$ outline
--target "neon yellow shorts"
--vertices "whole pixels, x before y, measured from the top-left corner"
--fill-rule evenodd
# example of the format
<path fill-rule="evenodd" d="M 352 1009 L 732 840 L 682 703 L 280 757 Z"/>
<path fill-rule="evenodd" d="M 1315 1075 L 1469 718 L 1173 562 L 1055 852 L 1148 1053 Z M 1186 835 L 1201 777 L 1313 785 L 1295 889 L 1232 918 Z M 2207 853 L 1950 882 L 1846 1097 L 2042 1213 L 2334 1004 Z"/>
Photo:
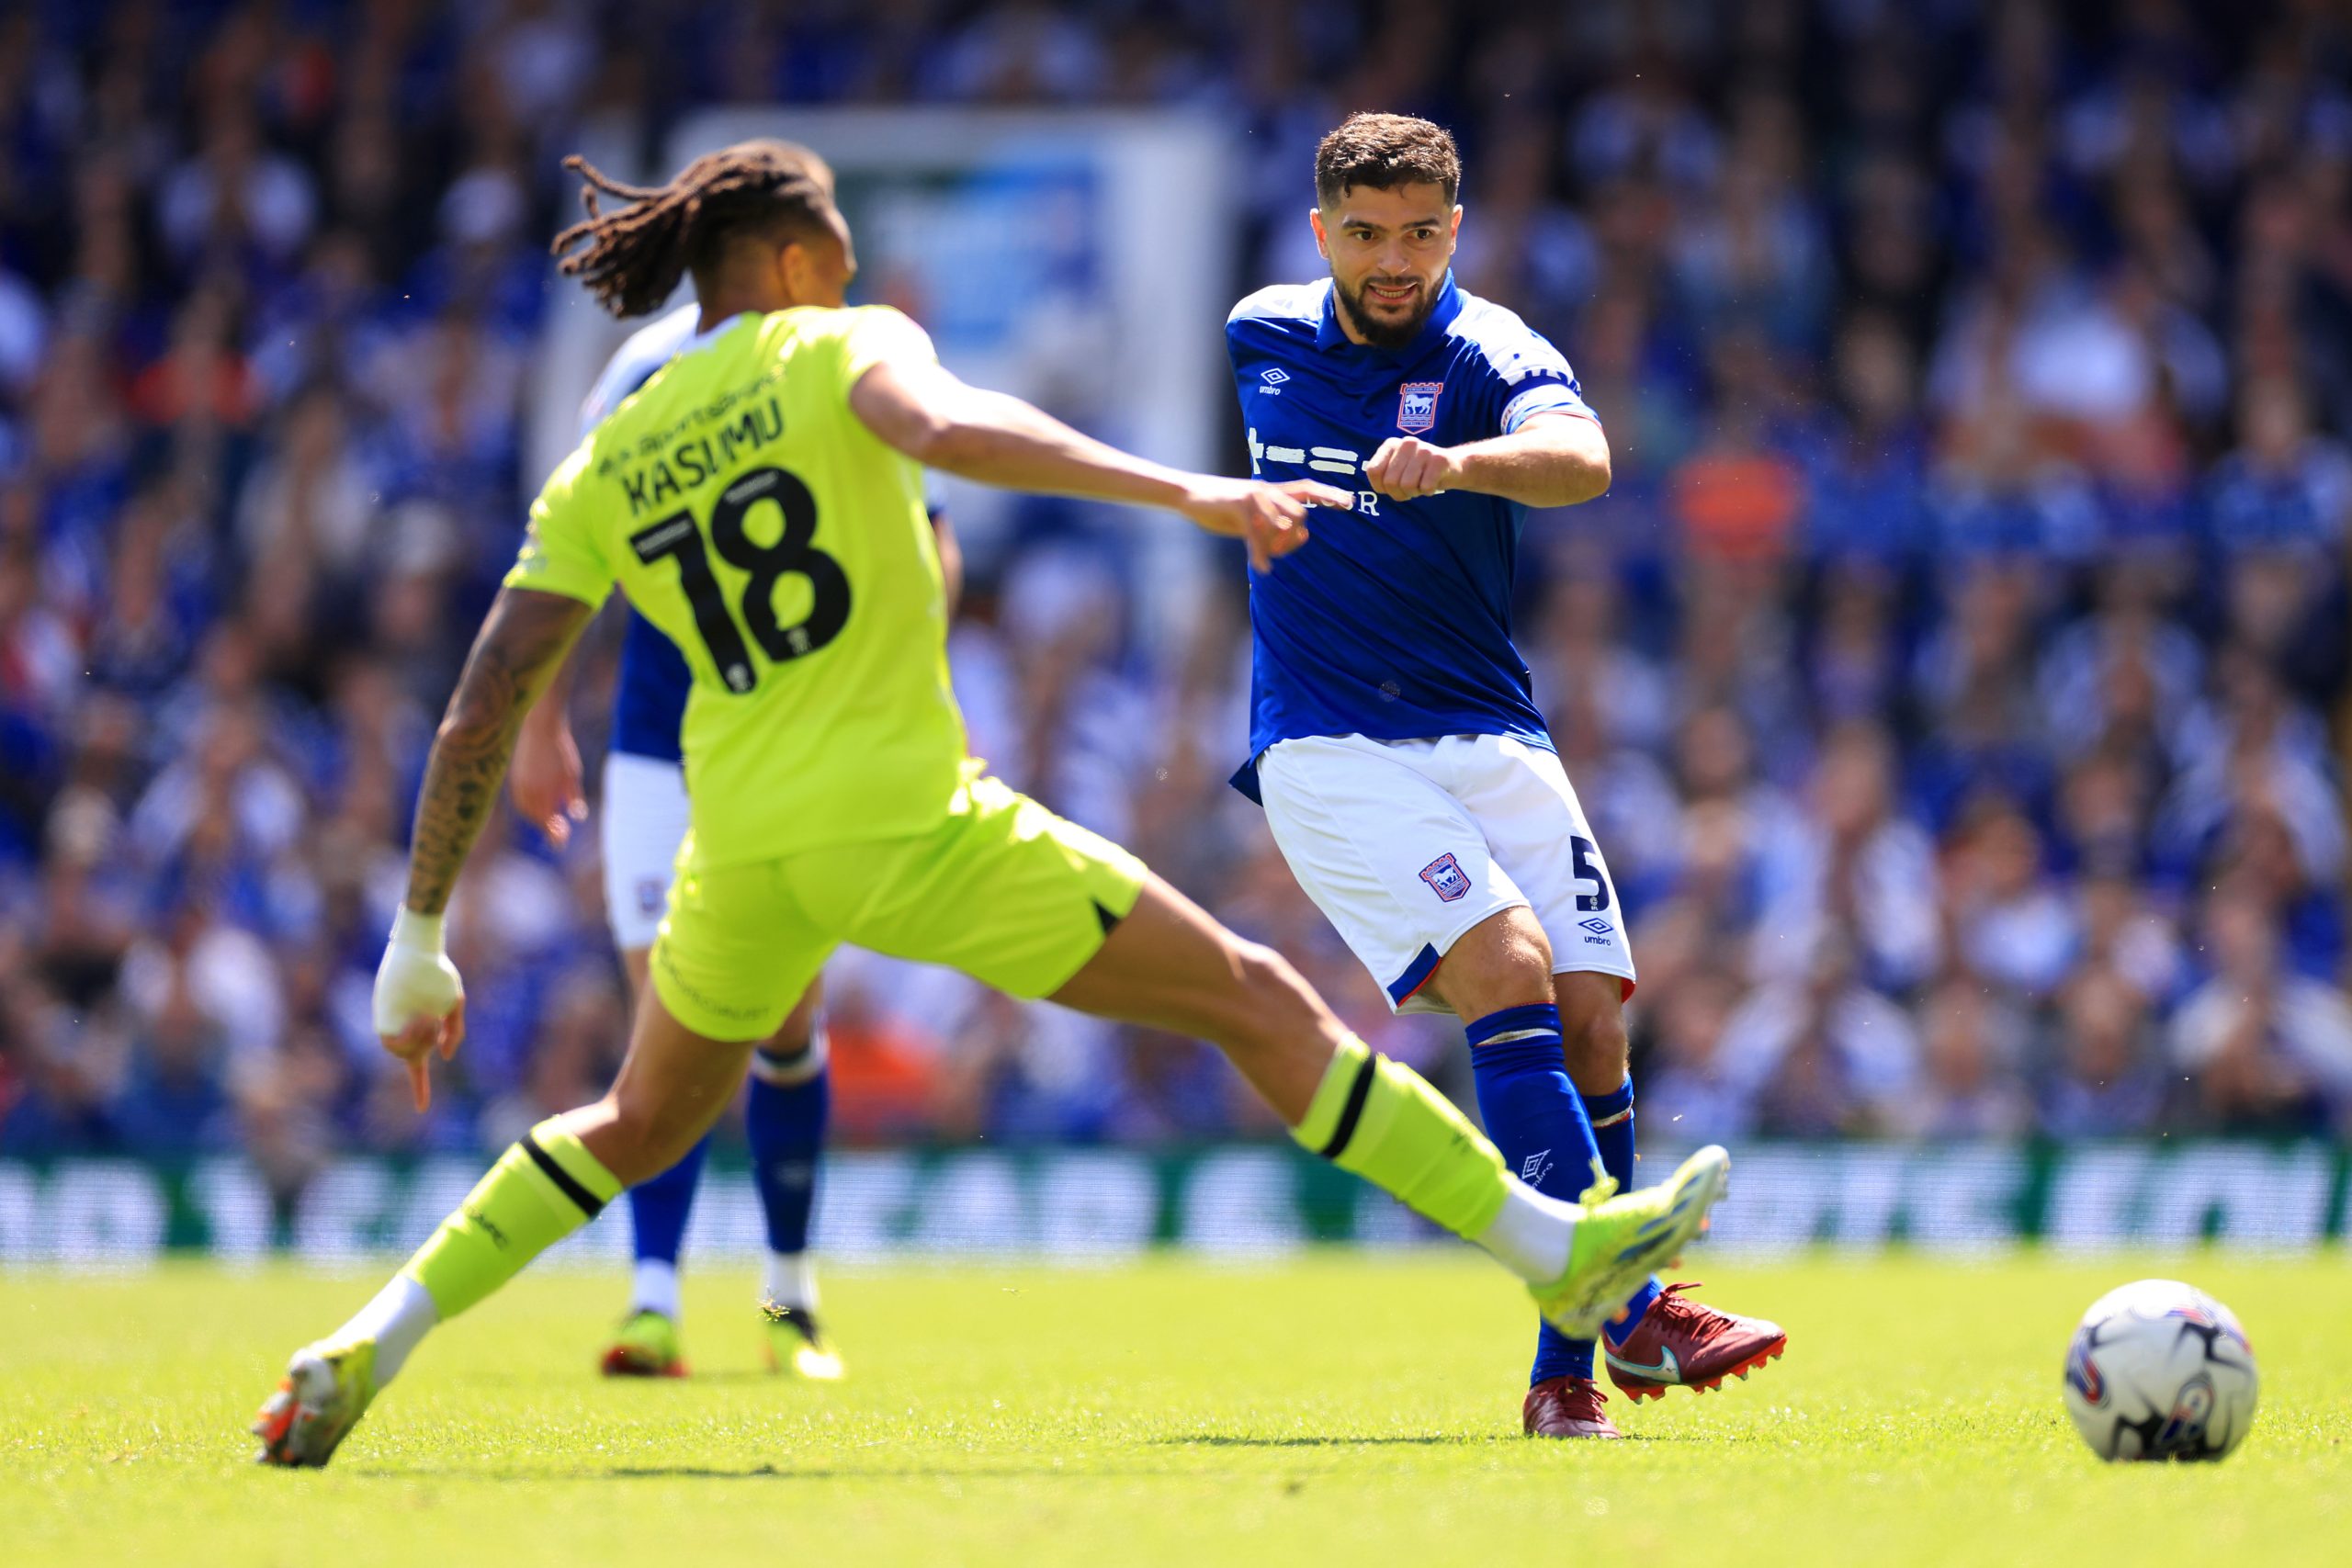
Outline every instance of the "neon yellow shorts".
<path fill-rule="evenodd" d="M 1049 996 L 1073 976 L 1100 949 L 1113 924 L 1134 909 L 1147 871 L 1126 850 L 1054 814 L 992 777 L 978 777 L 960 788 L 945 821 L 921 836 L 821 847 L 771 860 L 709 868 L 698 866 L 689 836 L 650 957 L 651 980 L 666 1009 L 690 1030 L 720 1041 L 755 1040 L 774 1033 L 837 945 L 847 943 L 892 956 L 950 966 L 1024 1000 Z"/>

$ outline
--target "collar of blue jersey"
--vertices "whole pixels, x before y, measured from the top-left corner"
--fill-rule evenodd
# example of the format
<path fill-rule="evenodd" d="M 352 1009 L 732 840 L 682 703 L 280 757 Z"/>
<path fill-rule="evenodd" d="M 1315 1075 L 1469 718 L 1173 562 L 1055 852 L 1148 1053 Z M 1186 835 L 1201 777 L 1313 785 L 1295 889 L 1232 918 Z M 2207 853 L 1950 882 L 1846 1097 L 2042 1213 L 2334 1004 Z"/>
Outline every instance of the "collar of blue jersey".
<path fill-rule="evenodd" d="M 1328 351 L 1338 345 L 1408 364 L 1419 359 L 1445 333 L 1462 309 L 1462 300 L 1450 266 L 1441 287 L 1435 306 L 1417 338 L 1403 350 L 1390 350 L 1356 344 L 1346 334 L 1337 317 L 1336 284 L 1328 288 L 1316 340 L 1317 349 Z"/>

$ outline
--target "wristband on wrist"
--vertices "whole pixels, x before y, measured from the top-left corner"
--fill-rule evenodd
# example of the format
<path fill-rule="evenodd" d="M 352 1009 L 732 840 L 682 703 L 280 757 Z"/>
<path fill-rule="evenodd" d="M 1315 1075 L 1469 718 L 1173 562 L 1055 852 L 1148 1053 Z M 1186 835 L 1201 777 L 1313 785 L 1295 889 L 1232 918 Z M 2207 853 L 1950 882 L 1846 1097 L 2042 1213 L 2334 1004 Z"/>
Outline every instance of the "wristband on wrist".
<path fill-rule="evenodd" d="M 390 944 L 422 949 L 437 953 L 444 951 L 444 925 L 446 914 L 421 914 L 403 904 L 398 908 L 390 937 Z"/>

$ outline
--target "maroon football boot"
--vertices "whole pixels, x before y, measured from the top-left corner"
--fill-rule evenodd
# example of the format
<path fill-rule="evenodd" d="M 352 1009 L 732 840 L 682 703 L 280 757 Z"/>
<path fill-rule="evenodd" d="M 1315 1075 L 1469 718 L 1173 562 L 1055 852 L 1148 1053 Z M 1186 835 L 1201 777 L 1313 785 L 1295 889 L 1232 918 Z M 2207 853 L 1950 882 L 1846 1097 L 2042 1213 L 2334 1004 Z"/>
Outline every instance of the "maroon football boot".
<path fill-rule="evenodd" d="M 1529 1390 L 1522 1406 L 1523 1431 L 1529 1436 L 1551 1438 L 1580 1438 L 1615 1439 L 1623 1436 L 1604 1411 L 1605 1397 L 1593 1379 L 1564 1376 L 1539 1382 Z"/>
<path fill-rule="evenodd" d="M 1724 1314 L 1689 1298 L 1684 1292 L 1698 1288 L 1696 1281 L 1668 1286 L 1653 1302 L 1640 1322 L 1621 1346 L 1602 1345 L 1611 1380 L 1629 1399 L 1663 1398 L 1668 1388 L 1680 1385 L 1700 1393 L 1718 1388 L 1728 1376 L 1743 1378 L 1786 1350 L 1787 1336 L 1779 1325 L 1768 1321 Z"/>

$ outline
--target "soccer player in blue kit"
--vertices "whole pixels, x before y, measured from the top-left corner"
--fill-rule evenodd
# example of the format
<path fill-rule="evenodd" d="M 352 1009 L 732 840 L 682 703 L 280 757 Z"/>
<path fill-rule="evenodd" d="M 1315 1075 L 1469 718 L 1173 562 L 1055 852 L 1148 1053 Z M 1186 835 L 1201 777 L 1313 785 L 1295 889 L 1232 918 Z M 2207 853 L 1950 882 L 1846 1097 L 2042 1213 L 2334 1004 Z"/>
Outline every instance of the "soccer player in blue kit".
<path fill-rule="evenodd" d="M 600 840 L 608 921 L 634 995 L 645 987 L 649 957 L 664 912 L 675 859 L 689 819 L 680 735 L 693 674 L 680 649 L 633 609 L 627 609 L 609 750 L 604 766 Z M 768 1359 L 776 1370 L 820 1382 L 840 1378 L 843 1362 L 818 1323 L 819 1296 L 808 1240 L 830 1102 L 820 987 L 812 987 L 775 1034 L 752 1054 L 745 1126 L 770 1248 L 760 1296 Z M 601 1363 L 608 1376 L 683 1376 L 679 1258 L 709 1140 L 706 1136 L 676 1167 L 628 1192 L 635 1261 L 629 1310 Z M 560 845 L 585 811 L 579 751 L 568 722 L 569 664 L 522 727 L 508 781 L 516 807 Z M 582 407 L 582 437 L 695 340 L 699 306 L 689 301 L 633 333 L 610 359 Z M 933 516 L 951 612 L 960 582 L 960 556 L 944 516 L 934 507 Z M 841 304 L 847 279 L 809 276 L 799 279 L 799 302 Z M 831 189 L 830 166 L 805 146 L 778 142 L 777 149 Z"/>
<path fill-rule="evenodd" d="M 1465 1021 L 1481 1116 L 1508 1163 L 1540 1192 L 1571 1198 L 1599 1179 L 1634 1187 L 1633 1095 L 1622 1006 L 1634 987 L 1633 958 L 1606 866 L 1549 735 L 1510 630 L 1514 564 L 1525 509 L 1589 502 L 1609 488 L 1609 443 L 1561 354 L 1510 310 L 1460 290 L 1449 268 L 1461 220 L 1459 156 L 1446 130 L 1409 116 L 1355 114 L 1319 144 L 1312 224 L 1330 278 L 1254 292 L 1230 313 L 1227 337 L 1255 478 L 1318 479 L 1358 491 L 1354 511 L 1319 515 L 1313 540 L 1250 584 L 1253 660 L 1250 757 L 1233 782 L 1261 804 L 1294 874 L 1401 1011 L 1453 1012 Z M 1715 1311 L 1652 1279 L 1603 1331 L 1611 1380 L 1634 1401 L 1745 1376 L 1786 1348 L 1778 1325 Z M 1593 1372 L 1594 1346 L 1544 1325 L 1521 1416 L 1531 1436 L 1618 1438 Z"/>

